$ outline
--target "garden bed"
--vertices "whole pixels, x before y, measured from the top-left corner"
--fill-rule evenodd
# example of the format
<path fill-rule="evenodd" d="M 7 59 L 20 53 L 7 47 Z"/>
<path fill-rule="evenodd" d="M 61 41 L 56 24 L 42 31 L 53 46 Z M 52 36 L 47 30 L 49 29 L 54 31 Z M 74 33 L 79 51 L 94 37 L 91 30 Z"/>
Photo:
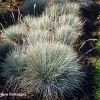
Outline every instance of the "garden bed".
<path fill-rule="evenodd" d="M 81 60 L 83 66 L 83 70 L 85 70 L 86 74 L 85 72 L 86 77 L 85 75 L 85 81 L 84 81 L 82 86 L 82 90 L 78 90 L 80 91 L 77 93 L 75 93 L 75 97 L 69 98 L 66 97 L 66 100 L 94 100 L 94 96 L 93 96 L 95 91 L 94 90 L 94 77 L 95 73 L 93 72 L 95 68 L 95 62 L 98 55 L 96 50 L 94 49 L 95 47 L 95 43 L 96 43 L 95 39 L 98 39 L 98 33 L 99 35 L 98 27 L 100 27 L 100 23 L 98 19 L 97 21 L 97 17 L 99 16 L 100 12 L 100 5 L 98 1 L 97 3 L 92 5 L 89 7 L 85 8 L 81 8 L 82 15 L 82 17 L 83 15 L 82 20 L 85 21 L 84 28 L 84 34 L 79 38 L 78 43 L 75 43 L 80 46 L 78 46 L 76 51 L 79 50 L 79 56 L 80 55 L 84 55 L 85 54 L 85 55 Z M 18 23 L 19 9 L 20 9 L 22 15 L 23 13 L 23 11 L 22 2 L 18 2 L 14 4 L 13 3 L 12 7 L 11 4 L 10 5 L 8 4 L 10 3 L 5 4 L 0 4 L 3 5 L 3 6 L 0 6 L 0 8 L 2 11 L 0 14 L 0 22 L 2 25 L 0 28 L 1 29 L 8 27 L 10 25 L 14 25 L 12 24 Z M 9 98 L 8 99 L 8 100 L 13 99 L 11 100 L 16 100 L 11 97 Z M 2 98 L 2 100 L 7 100 L 7 98 Z M 7 7 L 8 5 L 10 6 L 11 6 L 11 7 L 12 8 Z M 86 42 L 83 46 L 81 45 L 85 42 Z M 4 6 L 5 5 L 5 9 L 4 11 Z M 79 49 L 81 47 L 80 51 Z M 19 98 L 15 99 L 17 100 Z M 88 53 L 86 54 L 84 53 Z"/>

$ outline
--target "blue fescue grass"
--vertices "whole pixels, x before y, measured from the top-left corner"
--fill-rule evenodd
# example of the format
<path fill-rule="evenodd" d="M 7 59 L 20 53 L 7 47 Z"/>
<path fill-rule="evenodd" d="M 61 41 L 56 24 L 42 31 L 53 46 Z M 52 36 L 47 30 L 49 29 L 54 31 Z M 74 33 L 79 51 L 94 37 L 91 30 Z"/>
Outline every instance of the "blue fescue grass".
<path fill-rule="evenodd" d="M 34 16 L 42 14 L 43 11 L 48 2 L 48 0 L 27 0 L 24 5 L 24 13 L 27 14 L 34 15 Z"/>
<path fill-rule="evenodd" d="M 0 47 L 0 59 L 3 59 L 4 61 L 4 59 L 7 55 L 13 48 L 13 44 L 10 42 L 5 42 L 1 44 Z"/>
<path fill-rule="evenodd" d="M 77 57 L 77 53 L 73 51 L 74 50 L 70 47 L 60 43 L 38 43 L 35 45 L 30 45 L 29 48 L 26 49 L 26 52 L 21 51 L 17 52 L 14 52 L 10 55 L 8 57 L 2 67 L 3 68 L 3 72 L 2 75 L 8 79 L 8 83 L 9 83 L 7 86 L 8 89 L 12 87 L 13 91 L 17 91 L 21 89 L 25 89 L 28 91 L 29 90 L 34 93 L 37 93 L 42 94 L 44 99 L 52 99 L 59 98 L 58 93 L 63 98 L 64 94 L 65 95 L 69 96 L 73 94 L 73 90 L 77 88 L 78 89 L 80 88 L 80 84 L 82 80 L 83 74 L 80 70 L 81 68 L 81 66 Z M 66 91 L 66 95 L 65 93 Z"/>
<path fill-rule="evenodd" d="M 22 34 L 22 27 L 21 29 L 20 25 L 15 25 L 11 26 L 7 29 L 5 30 L 4 34 L 6 39 L 8 39 L 12 41 L 17 41 L 18 39 Z"/>

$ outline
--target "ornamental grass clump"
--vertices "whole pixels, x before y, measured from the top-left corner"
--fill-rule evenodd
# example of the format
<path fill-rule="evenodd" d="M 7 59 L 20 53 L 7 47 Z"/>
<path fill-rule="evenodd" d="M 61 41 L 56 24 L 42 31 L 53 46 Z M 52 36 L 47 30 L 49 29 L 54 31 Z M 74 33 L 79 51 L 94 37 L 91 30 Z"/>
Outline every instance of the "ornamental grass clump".
<path fill-rule="evenodd" d="M 59 42 L 64 43 L 70 45 L 74 44 L 77 38 L 81 35 L 83 23 L 81 21 L 79 17 L 73 14 L 70 14 L 66 15 L 62 15 L 58 17 L 57 26 L 56 24 L 55 33 L 55 39 L 57 39 L 57 41 L 61 41 Z"/>
<path fill-rule="evenodd" d="M 56 3 L 63 4 L 66 2 L 68 2 L 68 0 L 51 0 L 52 3 Z"/>
<path fill-rule="evenodd" d="M 45 15 L 42 16 L 38 18 L 33 17 L 29 16 L 25 16 L 23 19 L 24 24 L 25 22 L 26 27 L 30 28 L 34 30 L 47 30 L 52 27 L 52 23 L 53 23 L 49 17 L 50 16 L 45 16 L 47 15 L 43 16 Z"/>
<path fill-rule="evenodd" d="M 30 33 L 28 37 L 29 41 L 29 44 L 30 42 L 33 46 L 34 45 L 39 42 L 43 42 L 41 43 L 46 42 L 48 42 L 52 41 L 50 32 L 47 30 L 36 30 L 28 32 Z"/>
<path fill-rule="evenodd" d="M 48 6 L 44 12 L 45 14 L 49 16 L 54 18 L 64 14 L 66 15 L 69 14 L 73 14 L 78 15 L 79 13 L 80 8 L 79 4 L 75 3 L 69 3 L 59 4 L 55 4 L 55 3 L 49 7 L 48 9 Z"/>
<path fill-rule="evenodd" d="M 28 35 L 29 33 L 29 38 L 32 38 L 30 39 L 29 39 L 33 44 L 37 42 L 38 41 L 42 41 L 40 42 L 46 41 L 44 42 L 49 41 L 58 41 L 62 43 L 68 44 L 69 45 L 74 44 L 74 43 L 78 37 L 80 34 L 81 36 L 80 32 L 83 24 L 82 23 L 80 20 L 81 19 L 72 14 L 73 17 L 68 17 L 72 15 L 62 15 L 58 17 L 54 20 L 51 19 L 53 18 L 46 16 L 48 15 L 44 16 L 43 14 L 43 17 L 35 18 L 34 18 L 27 16 L 23 19 L 24 23 L 25 23 L 26 27 L 29 26 L 28 29 L 29 29 L 28 33 L 29 31 Z M 73 19 L 76 18 L 75 20 Z"/>
<path fill-rule="evenodd" d="M 70 0 L 70 1 L 79 3 L 80 5 L 80 6 L 84 7 L 91 6 L 89 5 L 93 4 L 93 0 Z"/>
<path fill-rule="evenodd" d="M 4 60 L 4 59 L 7 55 L 13 48 L 13 44 L 10 42 L 7 41 L 3 43 L 0 45 L 0 60 Z"/>
<path fill-rule="evenodd" d="M 58 24 L 60 25 L 64 25 L 67 24 L 73 28 L 74 29 L 78 31 L 79 29 L 79 31 L 82 30 L 83 24 L 80 18 L 80 17 L 77 16 L 73 14 L 69 14 L 65 15 L 61 15 L 59 18 Z"/>
<path fill-rule="evenodd" d="M 65 43 L 69 45 L 69 44 L 73 44 L 77 38 L 80 34 L 83 24 L 78 16 L 79 11 L 80 7 L 77 3 L 71 3 L 61 4 L 55 3 L 53 4 L 47 8 L 45 10 L 42 15 L 43 16 L 41 16 L 37 18 L 31 16 L 27 16 L 23 18 L 24 24 L 25 22 L 26 27 L 28 27 L 30 34 L 30 36 L 35 35 L 33 37 L 33 42 L 35 37 L 36 38 L 39 40 L 42 36 L 42 41 L 44 37 L 45 38 L 44 40 L 50 41 L 55 40 L 53 41 L 58 41 Z M 43 36 L 43 35 L 46 31 L 47 32 L 47 36 L 45 33 L 46 36 Z M 65 30 L 64 28 L 65 26 Z M 30 31 L 31 29 L 31 33 Z M 32 35 L 31 34 L 32 32 Z M 71 36 L 68 36 L 69 35 Z"/>
<path fill-rule="evenodd" d="M 75 3 L 81 4 L 79 5 L 85 7 L 90 5 L 93 4 L 93 0 L 49 0 L 52 2 L 50 3 L 55 3 L 62 4 L 71 2 L 72 4 L 72 2 Z"/>
<path fill-rule="evenodd" d="M 27 0 L 24 5 L 24 13 L 26 14 L 35 15 L 33 16 L 41 15 L 46 6 L 48 2 L 48 0 Z"/>
<path fill-rule="evenodd" d="M 74 2 L 75 3 L 68 3 L 64 4 L 64 8 L 62 9 L 65 9 L 65 14 L 79 14 L 80 6 L 79 4 Z"/>
<path fill-rule="evenodd" d="M 4 90 L 5 92 L 5 90 L 8 91 L 11 89 L 13 93 L 14 92 L 18 92 L 19 89 L 20 91 L 21 85 L 22 80 L 24 80 L 25 76 L 24 75 L 27 63 L 26 65 L 25 62 L 26 64 L 25 60 L 26 62 L 25 57 L 26 56 L 23 52 L 23 54 L 19 52 L 21 51 L 18 52 L 18 49 L 16 52 L 16 50 L 8 54 L 8 56 L 5 60 L 5 61 L 2 65 L 2 71 L 1 76 L 5 78 L 7 80 Z M 20 88 L 18 87 L 20 84 Z"/>
<path fill-rule="evenodd" d="M 74 2 L 72 3 L 78 3 L 80 6 L 85 7 L 90 5 L 93 4 L 93 0 L 51 0 L 52 3 L 56 3 L 61 4 L 72 2 L 70 3 Z"/>
<path fill-rule="evenodd" d="M 46 15 L 50 17 L 50 19 L 51 17 L 53 21 L 54 19 L 55 18 L 62 14 L 63 13 L 63 9 L 60 5 L 56 4 L 54 4 L 49 7 L 46 7 L 46 8 L 43 13 L 45 14 L 43 15 Z"/>
<path fill-rule="evenodd" d="M 32 27 L 34 23 L 35 17 L 29 16 L 30 15 L 26 16 L 23 18 L 23 22 L 24 22 L 27 28 L 31 28 Z"/>
<path fill-rule="evenodd" d="M 27 90 L 26 92 L 34 93 L 33 95 L 37 94 L 41 94 L 42 95 L 44 100 L 53 100 L 57 99 L 58 100 L 59 97 L 64 97 L 64 95 L 71 96 L 72 96 L 73 92 L 73 90 L 78 89 L 80 89 L 80 85 L 82 81 L 83 73 L 80 71 L 81 67 L 81 66 L 77 57 L 77 53 L 70 47 L 67 45 L 62 44 L 57 42 L 58 43 L 51 42 L 53 43 L 47 43 L 49 42 L 43 43 L 41 43 L 41 42 L 34 45 L 32 45 L 30 44 L 28 48 L 27 47 L 25 51 L 18 51 L 20 52 L 13 51 L 8 57 L 2 65 L 3 71 L 2 75 L 8 79 L 6 88 L 10 88 L 14 91 L 12 92 L 20 91 L 20 89 L 25 90 L 23 89 Z"/>
<path fill-rule="evenodd" d="M 76 40 L 79 35 L 79 34 L 74 28 L 67 24 L 68 25 L 64 24 L 66 25 L 62 25 L 56 29 L 55 36 L 58 42 L 59 41 L 62 43 L 68 44 L 69 45 L 73 45 L 71 44 L 75 43 Z"/>
<path fill-rule="evenodd" d="M 19 43 L 21 42 L 24 35 L 23 32 L 23 28 L 19 25 L 14 25 L 12 26 L 11 26 L 5 30 L 4 35 L 5 38 L 9 40 L 14 42 Z"/>

